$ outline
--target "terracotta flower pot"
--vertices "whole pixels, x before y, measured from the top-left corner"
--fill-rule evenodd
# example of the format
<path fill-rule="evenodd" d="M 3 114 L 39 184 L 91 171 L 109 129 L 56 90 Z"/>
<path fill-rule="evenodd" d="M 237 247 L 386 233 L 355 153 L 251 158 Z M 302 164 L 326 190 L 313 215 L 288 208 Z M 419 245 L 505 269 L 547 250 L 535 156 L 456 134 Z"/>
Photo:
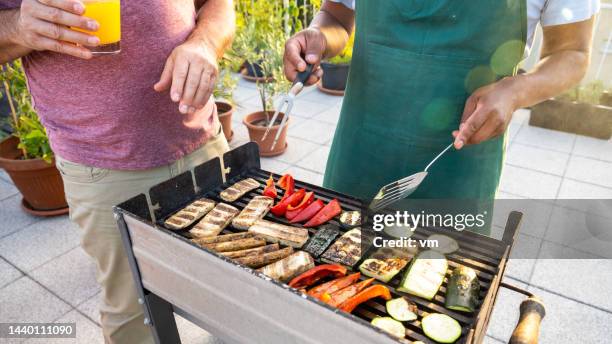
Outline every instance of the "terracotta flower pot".
<path fill-rule="evenodd" d="M 262 141 L 266 128 L 264 124 L 266 119 L 266 114 L 262 111 L 249 114 L 244 117 L 243 122 L 246 126 L 249 134 L 250 139 L 258 144 L 261 156 L 267 157 L 280 155 L 286 150 L 287 146 L 286 138 L 287 134 L 287 130 L 290 119 L 288 119 L 285 125 L 281 130 L 280 136 L 273 150 L 271 148 L 274 139 L 280 127 L 278 124 L 273 126 L 270 132 L 264 141 Z M 282 112 L 278 117 L 278 123 L 285 116 Z M 269 117 L 272 117 L 274 113 L 273 111 L 268 111 Z"/>
<path fill-rule="evenodd" d="M 234 107 L 230 103 L 223 101 L 215 101 L 216 104 L 218 116 L 223 129 L 224 134 L 228 142 L 232 141 L 233 136 L 232 123 L 232 118 Z"/>
<path fill-rule="evenodd" d="M 53 215 L 66 214 L 68 207 L 65 196 L 62 178 L 55 166 L 54 161 L 50 164 L 41 159 L 35 159 L 21 160 L 22 153 L 17 147 L 20 140 L 16 137 L 12 136 L 0 142 L 0 168 L 5 169 L 17 188 L 21 193 L 23 197 L 22 205 L 25 210 L 36 215 Z"/>

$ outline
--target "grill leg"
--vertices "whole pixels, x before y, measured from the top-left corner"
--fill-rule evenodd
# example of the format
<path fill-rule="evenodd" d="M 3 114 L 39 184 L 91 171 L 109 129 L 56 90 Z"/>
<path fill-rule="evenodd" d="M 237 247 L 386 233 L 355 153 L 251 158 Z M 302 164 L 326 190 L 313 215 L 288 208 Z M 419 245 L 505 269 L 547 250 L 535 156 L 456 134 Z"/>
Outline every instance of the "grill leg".
<path fill-rule="evenodd" d="M 180 344 L 181 342 L 174 316 L 174 312 L 172 304 L 153 293 L 149 293 L 145 296 L 146 300 L 145 301 L 150 313 L 151 319 L 148 319 L 156 342 L 158 344 Z"/>

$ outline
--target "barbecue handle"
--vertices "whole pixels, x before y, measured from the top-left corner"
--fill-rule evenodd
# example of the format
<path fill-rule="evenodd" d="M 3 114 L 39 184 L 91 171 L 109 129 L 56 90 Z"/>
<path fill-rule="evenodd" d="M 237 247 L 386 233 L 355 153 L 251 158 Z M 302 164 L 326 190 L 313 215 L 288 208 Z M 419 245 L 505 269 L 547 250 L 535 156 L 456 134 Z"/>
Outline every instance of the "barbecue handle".
<path fill-rule="evenodd" d="M 545 309 L 544 305 L 540 299 L 534 296 L 531 296 L 522 302 L 520 306 L 520 317 L 517 325 L 510 339 L 509 344 L 537 344 L 539 336 L 541 322 L 545 315 Z"/>

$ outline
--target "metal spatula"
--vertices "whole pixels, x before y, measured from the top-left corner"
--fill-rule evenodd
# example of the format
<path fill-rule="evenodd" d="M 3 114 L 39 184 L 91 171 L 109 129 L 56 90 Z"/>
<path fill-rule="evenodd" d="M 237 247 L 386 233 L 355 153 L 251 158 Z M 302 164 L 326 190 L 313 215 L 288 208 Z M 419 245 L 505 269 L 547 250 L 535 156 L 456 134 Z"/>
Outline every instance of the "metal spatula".
<path fill-rule="evenodd" d="M 291 88 L 281 101 L 268 125 L 266 130 L 261 140 L 262 142 L 266 139 L 278 116 L 281 111 L 285 114 L 282 119 L 277 132 L 270 149 L 273 150 L 288 119 L 292 108 L 294 99 L 303 89 L 306 82 L 310 76 L 313 70 L 313 65 L 307 64 L 305 71 L 298 73 Z"/>
<path fill-rule="evenodd" d="M 425 178 L 427 176 L 429 168 L 444 154 L 451 148 L 453 147 L 453 143 L 452 143 L 440 153 L 425 167 L 424 171 L 403 178 L 386 185 L 382 187 L 369 205 L 369 210 L 376 211 L 385 208 L 394 203 L 407 197 L 415 191 Z"/>

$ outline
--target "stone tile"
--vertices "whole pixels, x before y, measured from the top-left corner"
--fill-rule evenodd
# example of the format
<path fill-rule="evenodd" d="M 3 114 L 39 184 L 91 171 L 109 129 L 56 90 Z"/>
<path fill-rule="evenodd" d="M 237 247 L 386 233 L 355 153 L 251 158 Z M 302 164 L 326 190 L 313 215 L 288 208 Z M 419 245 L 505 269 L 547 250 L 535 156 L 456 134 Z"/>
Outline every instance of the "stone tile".
<path fill-rule="evenodd" d="M 340 116 L 341 110 L 341 106 L 335 106 L 328 109 L 313 117 L 313 119 L 317 120 L 318 121 L 328 123 L 334 125 L 338 123 Z"/>
<path fill-rule="evenodd" d="M 297 116 L 304 118 L 311 118 L 335 106 L 335 104 L 330 104 L 318 102 L 313 102 L 299 97 L 295 99 L 292 110 L 292 115 Z"/>
<path fill-rule="evenodd" d="M 325 171 L 326 166 L 328 157 L 330 151 L 330 147 L 320 147 L 312 153 L 308 155 L 296 163 L 297 166 L 316 172 L 323 174 Z"/>
<path fill-rule="evenodd" d="M 520 229 L 520 233 L 527 234 L 534 237 L 543 238 L 546 231 L 554 204 L 552 201 L 548 201 L 525 199 L 518 199 L 499 199 L 495 201 L 494 207 L 493 224 L 504 228 L 506 224 L 509 214 L 513 211 L 518 211 L 524 214 Z"/>
<path fill-rule="evenodd" d="M 288 145 L 287 149 L 283 154 L 276 157 L 277 160 L 291 164 L 295 163 L 314 151 L 320 146 L 317 144 L 294 137 L 288 137 Z"/>
<path fill-rule="evenodd" d="M 181 339 L 181 343 L 186 344 L 222 344 L 223 342 L 216 338 L 212 335 L 206 331 L 182 317 L 175 314 L 175 319 L 179 331 L 179 335 Z"/>
<path fill-rule="evenodd" d="M 506 165 L 503 170 L 499 188 L 503 192 L 507 192 L 512 194 L 534 199 L 554 199 L 559 189 L 562 177 L 555 176 L 514 166 Z"/>
<path fill-rule="evenodd" d="M 517 135 L 523 126 L 522 124 L 518 123 L 511 122 L 508 127 L 507 130 L 507 138 L 509 145 L 510 148 L 514 142 Z"/>
<path fill-rule="evenodd" d="M 56 257 L 74 248 L 79 245 L 79 235 L 77 227 L 68 220 L 68 217 L 64 216 L 43 221 L 36 225 L 30 226 L 22 230 L 0 239 L 0 251 L 3 257 L 10 262 L 24 271 L 28 272 Z"/>
<path fill-rule="evenodd" d="M 612 188 L 612 162 L 607 162 L 576 156 L 572 156 L 570 160 L 566 174 L 566 177 L 580 181 L 607 187 Z"/>
<path fill-rule="evenodd" d="M 0 290 L 0 300 L 2 300 L 2 307 L 0 307 L 0 323 L 11 322 L 52 322 L 68 312 L 72 308 L 28 277 L 24 276 L 6 286 Z"/>
<path fill-rule="evenodd" d="M 41 220 L 39 218 L 32 216 L 24 212 L 21 208 L 21 195 L 16 195 L 0 201 L 0 219 L 2 219 L 0 226 L 0 239 L 22 229 L 27 226 Z"/>
<path fill-rule="evenodd" d="M 515 140 L 515 142 L 521 143 L 541 148 L 553 150 L 565 153 L 571 153 L 573 146 L 577 135 L 526 125 L 518 134 Z"/>
<path fill-rule="evenodd" d="M 612 281 L 612 259 L 597 259 L 592 255 L 545 241 L 539 258 L 536 263 L 530 284 L 561 295 L 587 303 L 612 312 L 612 298 L 610 298 L 610 285 Z"/>
<path fill-rule="evenodd" d="M 289 170 L 296 180 L 297 180 L 312 184 L 319 186 L 322 185 L 323 179 L 323 175 L 318 173 L 307 170 L 297 167 L 291 167 Z"/>
<path fill-rule="evenodd" d="M 544 344 L 571 343 L 606 344 L 610 343 L 610 334 L 612 330 L 612 314 L 571 300 L 558 295 L 553 294 L 535 287 L 529 287 L 528 289 L 542 299 L 545 305 L 547 312 L 541 326 L 540 339 L 539 343 Z"/>
<path fill-rule="evenodd" d="M 76 307 L 77 309 L 85 315 L 91 320 L 98 324 L 100 323 L 100 315 L 99 308 L 102 301 L 102 296 L 101 291 L 95 295 L 91 297 Z"/>
<path fill-rule="evenodd" d="M 562 182 L 558 197 L 560 199 L 612 199 L 612 188 L 608 188 L 591 184 L 589 184 L 577 181 L 571 179 L 565 178 Z"/>
<path fill-rule="evenodd" d="M 70 339 L 61 338 L 47 339 L 29 339 L 24 343 L 31 344 L 29 343 L 60 344 L 71 342 L 93 344 L 103 344 L 104 340 L 101 327 L 91 321 L 75 310 L 73 310 L 68 313 L 56 321 L 56 323 L 76 323 L 76 338 Z"/>
<path fill-rule="evenodd" d="M 300 123 L 289 128 L 289 136 L 300 138 L 308 141 L 320 144 L 324 144 L 330 141 L 334 134 L 335 130 L 335 126 L 331 124 L 317 121 L 315 120 L 307 120 Z"/>
<path fill-rule="evenodd" d="M 259 93 L 257 89 L 256 88 L 246 87 L 237 87 L 234 92 L 233 95 L 234 100 L 236 103 L 241 104 L 245 102 L 245 101 L 255 97 L 259 97 Z"/>
<path fill-rule="evenodd" d="M 330 105 L 337 105 L 342 103 L 344 96 L 335 96 L 324 93 L 320 91 L 315 87 L 312 87 L 312 91 L 306 94 L 302 93 L 301 98 L 308 101 L 325 104 Z"/>
<path fill-rule="evenodd" d="M 241 123 L 234 125 L 232 131 L 233 129 L 234 135 L 231 142 L 229 142 L 230 146 L 230 148 L 235 148 L 244 144 L 250 141 L 250 140 L 247 129 L 242 123 Z"/>
<path fill-rule="evenodd" d="M 24 275 L 20 271 L 16 269 L 2 258 L 0 258 L 0 289 L 5 286 Z"/>
<path fill-rule="evenodd" d="M 77 306 L 99 292 L 100 288 L 96 280 L 95 274 L 96 266 L 94 261 L 79 247 L 77 247 L 67 253 L 60 256 L 32 271 L 29 275 L 73 306 Z"/>
<path fill-rule="evenodd" d="M 290 164 L 277 160 L 274 158 L 266 158 L 262 157 L 261 160 L 261 165 L 262 169 L 279 174 L 281 174 L 285 172 L 290 166 Z"/>
<path fill-rule="evenodd" d="M 584 136 L 578 135 L 576 141 L 573 151 L 573 154 L 590 158 L 612 162 L 612 140 L 602 140 Z"/>
<path fill-rule="evenodd" d="M 0 179 L 7 182 L 12 183 L 11 179 L 10 178 L 4 169 L 0 169 Z"/>
<path fill-rule="evenodd" d="M 507 151 L 506 156 L 506 164 L 523 167 L 542 172 L 563 176 L 568 161 L 570 157 L 569 153 L 561 153 L 535 147 L 525 145 L 518 143 L 513 143 Z"/>
<path fill-rule="evenodd" d="M 483 344 L 503 344 L 505 343 L 501 341 L 489 336 L 486 336 L 484 339 Z"/>
<path fill-rule="evenodd" d="M 497 339 L 507 344 L 514 328 L 518 321 L 519 317 L 519 305 L 525 297 L 524 295 L 514 292 L 504 288 L 500 288 L 492 314 L 487 332 L 488 335 Z M 513 281 L 511 284 L 521 288 L 525 288 L 528 286 L 524 283 Z"/>
<path fill-rule="evenodd" d="M 247 80 L 244 78 L 238 73 L 236 73 L 237 81 L 238 79 L 237 89 L 246 88 L 256 88 L 256 82 L 251 81 Z"/>
<path fill-rule="evenodd" d="M 17 189 L 13 184 L 6 181 L 0 179 L 0 200 L 6 199 L 19 193 Z"/>
<path fill-rule="evenodd" d="M 531 110 L 527 109 L 520 109 L 514 112 L 511 122 L 513 124 L 523 125 L 528 124 L 531 112 Z"/>
<path fill-rule="evenodd" d="M 543 239 L 536 238 L 522 234 L 519 234 L 512 249 L 512 252 L 506 270 L 505 275 L 523 282 L 528 283 L 532 274 L 540 248 Z"/>

